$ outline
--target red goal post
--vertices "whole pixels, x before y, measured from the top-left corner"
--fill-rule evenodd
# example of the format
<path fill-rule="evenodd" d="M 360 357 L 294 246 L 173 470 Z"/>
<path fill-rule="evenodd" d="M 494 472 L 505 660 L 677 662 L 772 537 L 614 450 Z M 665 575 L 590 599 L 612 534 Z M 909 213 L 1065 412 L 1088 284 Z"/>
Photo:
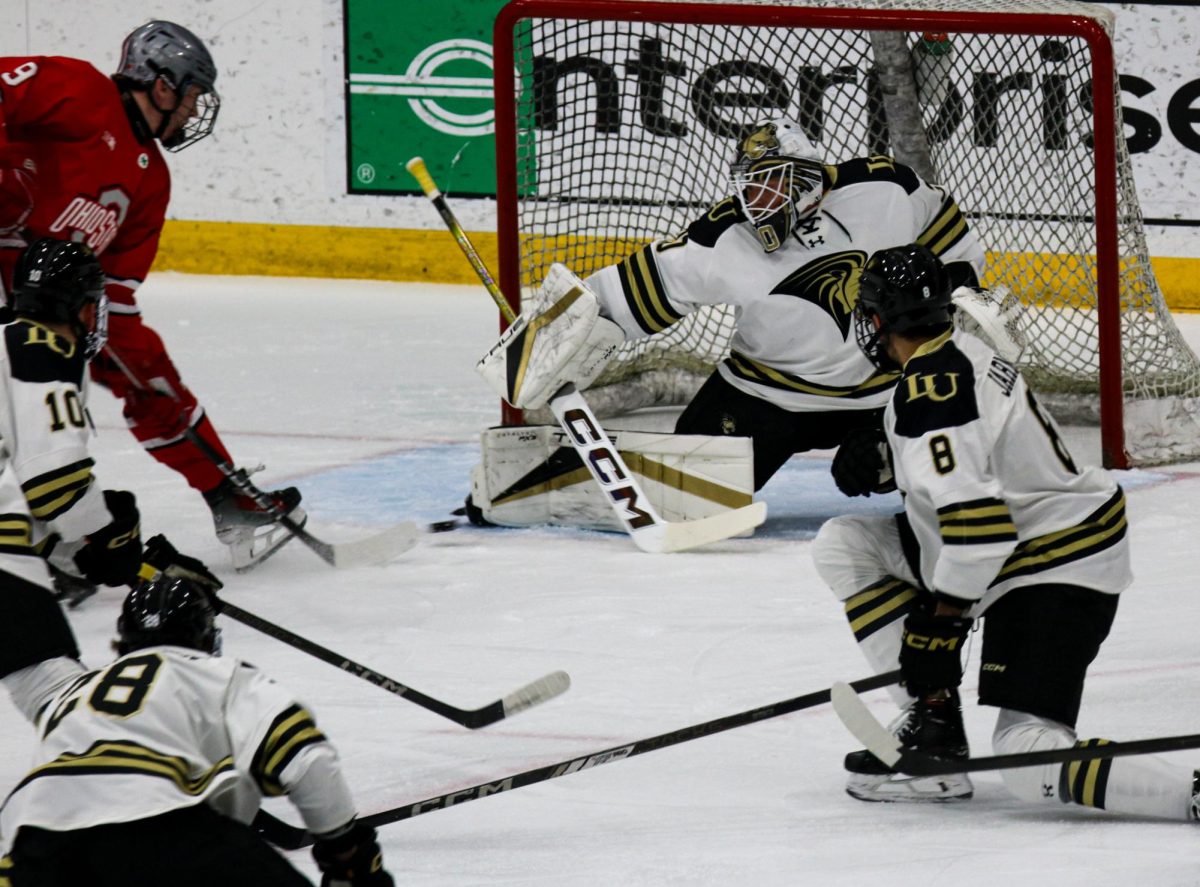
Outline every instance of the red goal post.
<path fill-rule="evenodd" d="M 634 142 L 620 128 L 636 126 L 636 101 L 645 122 L 647 88 L 639 81 L 636 95 L 607 96 L 612 103 L 606 132 L 591 134 L 592 143 L 570 158 L 568 149 L 537 155 L 540 145 L 570 130 L 583 134 L 588 124 L 564 122 L 569 96 L 574 96 L 579 113 L 597 122 L 603 92 L 595 83 L 612 81 L 607 72 L 629 62 L 603 56 L 618 44 L 627 59 L 635 45 L 670 46 L 693 39 L 680 36 L 695 28 L 701 47 L 729 31 L 731 48 L 742 39 L 741 58 L 752 59 L 766 34 L 789 34 L 798 42 L 819 39 L 862 41 L 863 34 L 900 33 L 910 45 L 924 33 L 948 34 L 951 41 L 967 39 L 961 35 L 996 35 L 1071 42 L 1070 47 L 1086 47 L 1086 70 L 1061 86 L 1044 77 L 1040 101 L 1043 115 L 1054 89 L 1090 109 L 1091 146 L 1074 144 L 1087 137 L 1064 126 L 1076 154 L 1091 152 L 1093 166 L 1085 195 L 1066 196 L 1059 202 L 1072 209 L 1048 221 L 1026 193 L 1015 213 L 1009 197 L 1002 200 L 1004 212 L 983 206 L 976 214 L 970 208 L 975 187 L 956 186 L 955 156 L 934 156 L 934 175 L 950 187 L 974 227 L 978 218 L 996 219 L 998 227 L 1057 226 L 1088 227 L 1078 246 L 1046 246 L 1038 234 L 1027 246 L 984 242 L 990 254 L 1010 256 L 1028 249 L 1032 254 L 1058 253 L 1054 268 L 1064 264 L 1090 278 L 1084 300 L 1068 309 L 1082 329 L 1044 334 L 1064 341 L 1088 337 L 1096 353 L 1063 359 L 1064 367 L 1051 367 L 1050 376 L 1079 374 L 1085 396 L 1098 399 L 1103 463 L 1113 468 L 1130 465 L 1123 404 L 1131 389 L 1123 377 L 1122 274 L 1129 270 L 1122 255 L 1132 251 L 1122 238 L 1132 241 L 1139 289 L 1146 289 L 1143 276 L 1150 274 L 1137 202 L 1121 204 L 1120 184 L 1130 180 L 1128 154 L 1116 124 L 1120 107 L 1112 40 L 1113 15 L 1101 7 L 1061 0 L 1003 0 L 988 7 L 962 0 L 818 0 L 805 3 L 751 2 L 672 2 L 668 0 L 513 0 L 498 13 L 494 34 L 498 228 L 501 289 L 517 311 L 521 292 L 537 285 L 551 260 L 567 261 L 582 276 L 621 258 L 620 248 L 595 246 L 606 237 L 629 251 L 638 243 L 678 233 L 679 212 L 670 212 L 668 222 L 646 216 L 645 230 L 624 228 L 609 235 L 601 218 L 615 218 L 625 206 L 629 215 L 645 216 L 649 186 L 618 182 L 635 160 L 621 161 L 619 153 L 589 154 L 597 144 L 616 151 Z M 691 119 L 678 127 L 707 140 L 679 163 L 712 166 L 715 182 L 726 174 L 733 140 L 727 133 L 707 133 Z M 551 94 L 531 97 L 537 69 L 569 70 L 551 54 L 576 50 L 587 63 L 549 82 Z M 842 142 L 827 129 L 821 142 L 831 163 L 872 152 L 849 136 Z M 1025 302 L 1036 303 L 1045 296 L 1023 294 L 1016 265 L 1006 265 L 991 282 L 1010 286 Z M 677 209 L 704 206 L 703 193 L 674 193 L 666 186 L 661 204 Z M 849 79 L 872 65 L 869 56 L 838 66 L 832 41 L 827 49 L 835 75 Z M 825 87 L 811 113 L 828 124 L 830 96 L 848 95 L 854 87 Z M 654 188 L 671 178 L 659 156 L 637 160 L 651 177 Z M 699 56 L 663 60 L 669 74 L 707 61 Z M 1151 275 L 1148 316 L 1168 313 Z M 668 133 L 647 149 L 649 155 L 665 155 L 679 142 Z M 678 109 L 664 113 L 659 122 L 686 118 L 688 96 L 676 96 Z M 822 58 L 809 55 L 802 59 L 805 76 L 819 77 Z M 1011 169 L 995 164 L 993 175 L 1019 177 L 1015 159 Z M 1193 373 L 1195 358 L 1188 355 L 1166 362 L 1186 364 L 1183 374 Z M 1077 177 L 1087 161 L 1073 161 L 1062 178 Z M 551 207 L 552 224 L 525 207 Z M 1047 162 L 1030 155 L 1028 163 L 1062 167 L 1059 156 Z M 1131 210 L 1137 216 L 1132 235 L 1121 229 L 1122 213 L 1128 228 Z M 1014 87 L 994 100 L 997 107 L 1020 91 Z M 924 107 L 924 128 L 940 109 Z M 666 88 L 656 87 L 655 101 L 667 102 Z M 503 417 L 506 424 L 520 421 L 520 414 L 510 411 Z M 749 123 L 755 113 L 744 109 L 741 122 Z M 1046 194 L 1053 199 L 1054 182 L 1047 178 Z M 721 115 L 709 112 L 706 121 L 721 123 Z M 861 122 L 851 120 L 846 131 L 861 129 Z M 895 120 L 884 121 L 894 132 L 901 128 Z M 873 74 L 863 73 L 861 80 L 870 87 Z M 1133 461 L 1165 461 L 1151 456 Z M 599 182 L 589 179 L 599 169 Z M 539 88 L 548 89 L 543 75 Z"/>

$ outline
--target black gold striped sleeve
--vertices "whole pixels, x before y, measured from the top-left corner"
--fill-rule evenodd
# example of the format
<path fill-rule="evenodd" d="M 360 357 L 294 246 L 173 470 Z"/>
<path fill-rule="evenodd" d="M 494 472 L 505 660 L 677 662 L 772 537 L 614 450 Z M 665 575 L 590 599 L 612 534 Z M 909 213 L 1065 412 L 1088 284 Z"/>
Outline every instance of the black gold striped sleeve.
<path fill-rule="evenodd" d="M 656 261 L 652 244 L 638 250 L 616 265 L 623 294 L 630 313 L 641 329 L 648 334 L 659 333 L 685 316 L 672 305 L 667 295 Z"/>
<path fill-rule="evenodd" d="M 272 722 L 256 750 L 252 760 L 251 772 L 265 796 L 277 796 L 285 792 L 280 776 L 291 761 L 305 748 L 327 741 L 316 725 L 311 714 L 299 705 L 292 705 L 279 714 Z"/>
<path fill-rule="evenodd" d="M 845 613 L 856 640 L 860 643 L 880 629 L 905 617 L 913 608 L 920 592 L 912 585 L 898 578 L 888 577 L 855 594 L 845 601 Z"/>
<path fill-rule="evenodd" d="M 86 458 L 30 478 L 22 484 L 22 489 L 33 516 L 38 520 L 51 521 L 67 511 L 86 494 L 95 480 L 91 470 L 95 462 L 90 458 Z"/>
<path fill-rule="evenodd" d="M 941 257 L 967 234 L 969 227 L 965 217 L 952 197 L 946 196 L 934 218 L 917 237 L 917 242 L 928 247 L 932 252 Z"/>
<path fill-rule="evenodd" d="M 32 522 L 28 516 L 20 513 L 2 513 L 0 517 L 0 553 L 7 553 L 29 555 L 32 549 Z"/>
<path fill-rule="evenodd" d="M 1020 544 L 1008 558 L 992 585 L 1012 578 L 1042 572 L 1095 555 L 1116 545 L 1126 536 L 1128 525 L 1123 489 L 1118 488 L 1112 497 L 1080 523 L 1062 530 L 1034 538 Z"/>
<path fill-rule="evenodd" d="M 942 542 L 947 545 L 963 545 L 1017 542 L 1018 536 L 1010 510 L 1003 500 L 988 497 L 960 502 L 938 508 L 937 513 Z"/>

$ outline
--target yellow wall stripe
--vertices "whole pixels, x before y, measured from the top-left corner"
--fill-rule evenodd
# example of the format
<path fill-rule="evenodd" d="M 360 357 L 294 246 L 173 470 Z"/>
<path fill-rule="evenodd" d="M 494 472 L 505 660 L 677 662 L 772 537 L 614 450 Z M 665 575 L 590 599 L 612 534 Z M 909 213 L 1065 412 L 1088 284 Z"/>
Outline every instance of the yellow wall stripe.
<path fill-rule="evenodd" d="M 164 227 L 155 269 L 180 272 L 374 279 L 465 284 L 478 283 L 478 278 L 451 235 L 441 228 L 425 230 L 169 220 Z M 528 246 L 547 249 L 546 268 L 551 261 L 562 261 L 577 272 L 588 273 L 596 267 L 626 257 L 645 242 L 562 236 Z M 1154 258 L 1151 263 L 1171 310 L 1200 311 L 1200 258 Z M 472 232 L 469 236 L 488 267 L 496 274 L 499 266 L 496 234 L 492 232 Z M 1040 266 L 1044 271 L 1063 262 L 1057 257 L 1022 254 L 990 255 L 988 260 L 1005 262 L 1008 266 Z M 1062 277 L 1049 275 L 1046 299 L 1062 298 Z"/>

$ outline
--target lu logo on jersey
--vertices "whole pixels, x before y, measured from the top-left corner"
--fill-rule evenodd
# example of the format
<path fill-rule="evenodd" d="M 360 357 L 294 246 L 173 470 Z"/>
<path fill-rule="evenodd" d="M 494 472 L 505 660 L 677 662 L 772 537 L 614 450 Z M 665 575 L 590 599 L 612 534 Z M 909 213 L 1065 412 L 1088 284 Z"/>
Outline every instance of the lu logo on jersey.
<path fill-rule="evenodd" d="M 867 259 L 866 253 L 861 251 L 845 251 L 817 258 L 791 273 L 774 288 L 770 293 L 794 296 L 812 302 L 830 315 L 840 330 L 844 341 L 848 338 L 852 320 L 852 313 L 858 299 L 858 281 L 861 270 Z"/>

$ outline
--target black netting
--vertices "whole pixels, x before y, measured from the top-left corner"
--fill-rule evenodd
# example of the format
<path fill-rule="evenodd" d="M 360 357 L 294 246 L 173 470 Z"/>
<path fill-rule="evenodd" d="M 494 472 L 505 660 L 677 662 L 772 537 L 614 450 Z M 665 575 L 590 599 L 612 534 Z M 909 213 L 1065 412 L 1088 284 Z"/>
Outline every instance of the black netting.
<path fill-rule="evenodd" d="M 830 163 L 874 153 L 892 153 L 949 187 L 990 254 L 986 285 L 1008 287 L 1026 308 L 1028 346 L 1021 363 L 1040 390 L 1093 397 L 1097 389 L 1096 237 L 1091 102 L 1091 59 L 1086 42 L 1076 37 L 953 33 L 944 37 L 918 32 L 884 35 L 903 55 L 916 102 L 896 98 L 879 59 L 887 44 L 866 31 L 538 18 L 521 21 L 513 37 L 518 80 L 517 170 L 522 287 L 535 288 L 555 260 L 584 275 L 617 261 L 648 240 L 678 235 L 700 211 L 729 193 L 728 168 L 735 141 L 752 121 L 780 112 L 799 120 Z M 1126 399 L 1196 398 L 1200 384 L 1197 363 L 1170 318 L 1150 268 L 1124 141 L 1119 145 L 1120 264 Z M 732 329 L 730 311 L 710 308 L 689 316 L 662 334 L 628 345 L 596 385 L 605 388 L 618 410 L 688 398 L 699 380 L 725 354 Z M 907 114 L 929 145 L 921 158 L 896 149 Z"/>

